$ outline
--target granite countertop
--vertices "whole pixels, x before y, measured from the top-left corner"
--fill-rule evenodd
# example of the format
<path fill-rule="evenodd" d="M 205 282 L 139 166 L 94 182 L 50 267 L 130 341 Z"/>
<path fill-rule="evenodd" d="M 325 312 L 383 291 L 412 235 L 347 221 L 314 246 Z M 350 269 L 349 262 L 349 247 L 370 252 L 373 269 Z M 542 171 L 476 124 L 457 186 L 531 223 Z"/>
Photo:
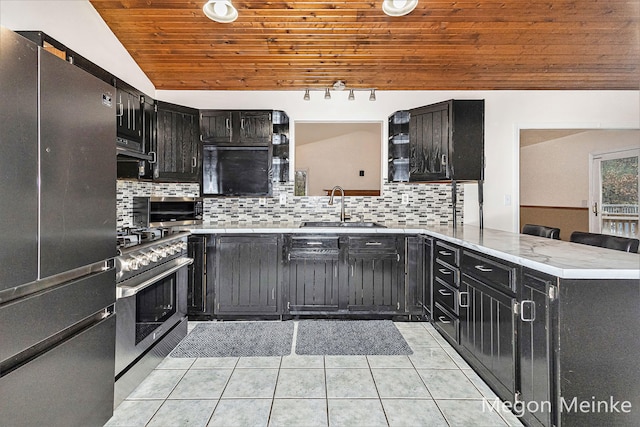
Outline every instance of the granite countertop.
<path fill-rule="evenodd" d="M 378 228 L 312 227 L 300 228 L 300 223 L 272 224 L 266 223 L 247 225 L 215 223 L 184 227 L 195 234 L 268 233 L 341 234 L 425 234 L 489 255 L 562 278 L 571 279 L 640 279 L 640 254 L 628 253 L 585 245 L 490 229 L 467 225 L 457 227 L 432 225 L 416 225 L 385 223 L 386 228 Z"/>

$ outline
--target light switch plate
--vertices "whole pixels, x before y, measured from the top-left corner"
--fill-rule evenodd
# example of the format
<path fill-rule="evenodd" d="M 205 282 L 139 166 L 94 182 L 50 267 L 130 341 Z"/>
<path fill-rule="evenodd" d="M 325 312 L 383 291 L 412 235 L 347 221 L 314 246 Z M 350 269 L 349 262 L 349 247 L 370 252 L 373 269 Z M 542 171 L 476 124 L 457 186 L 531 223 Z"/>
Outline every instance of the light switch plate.
<path fill-rule="evenodd" d="M 402 194 L 402 201 L 401 203 L 405 205 L 407 205 L 409 202 L 409 195 L 407 194 Z"/>
<path fill-rule="evenodd" d="M 504 206 L 511 206 L 511 195 L 509 194 L 505 194 L 504 197 Z"/>
<path fill-rule="evenodd" d="M 279 201 L 280 205 L 285 205 L 287 197 L 286 198 L 286 193 L 281 193 L 279 196 Z"/>
<path fill-rule="evenodd" d="M 265 206 L 266 204 L 266 198 L 260 197 L 259 200 L 259 205 L 261 206 Z"/>

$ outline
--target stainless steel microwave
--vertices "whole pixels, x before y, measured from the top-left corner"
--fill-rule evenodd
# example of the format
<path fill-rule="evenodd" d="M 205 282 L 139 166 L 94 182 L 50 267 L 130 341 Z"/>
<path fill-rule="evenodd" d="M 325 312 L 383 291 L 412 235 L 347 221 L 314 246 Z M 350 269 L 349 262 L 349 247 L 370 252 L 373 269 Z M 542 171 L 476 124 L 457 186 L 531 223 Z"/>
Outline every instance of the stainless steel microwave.
<path fill-rule="evenodd" d="M 201 198 L 191 197 L 142 197 L 134 196 L 133 201 L 133 226 L 145 228 L 152 227 L 166 227 L 188 225 L 201 224 L 203 220 L 203 202 Z"/>

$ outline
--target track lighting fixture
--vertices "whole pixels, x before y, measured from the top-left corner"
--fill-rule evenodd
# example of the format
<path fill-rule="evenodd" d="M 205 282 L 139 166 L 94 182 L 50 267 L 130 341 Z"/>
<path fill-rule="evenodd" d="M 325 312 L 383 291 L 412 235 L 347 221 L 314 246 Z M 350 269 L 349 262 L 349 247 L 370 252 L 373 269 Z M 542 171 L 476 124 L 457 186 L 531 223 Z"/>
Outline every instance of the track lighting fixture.
<path fill-rule="evenodd" d="M 346 85 L 343 81 L 339 80 L 328 87 L 322 88 L 313 89 L 315 88 L 305 88 L 304 93 L 303 100 L 308 101 L 310 100 L 310 91 L 315 90 L 320 90 L 324 91 L 324 99 L 329 100 L 332 98 L 331 91 L 344 91 L 346 89 Z M 369 98 L 370 101 L 376 101 L 375 92 L 375 88 L 348 88 L 349 93 L 347 98 L 350 102 L 355 100 L 355 91 L 371 91 Z"/>
<path fill-rule="evenodd" d="M 230 0 L 208 0 L 206 4 L 203 7 L 203 11 L 206 16 L 212 20 L 222 23 L 228 23 L 232 22 L 236 20 L 238 16 L 238 12 L 232 4 Z"/>

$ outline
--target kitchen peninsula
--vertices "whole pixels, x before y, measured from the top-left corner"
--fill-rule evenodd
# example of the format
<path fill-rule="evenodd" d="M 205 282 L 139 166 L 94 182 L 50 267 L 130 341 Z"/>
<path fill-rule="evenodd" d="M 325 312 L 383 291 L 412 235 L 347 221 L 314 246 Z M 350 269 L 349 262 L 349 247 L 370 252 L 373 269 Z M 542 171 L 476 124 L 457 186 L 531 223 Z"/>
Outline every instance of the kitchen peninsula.
<path fill-rule="evenodd" d="M 640 411 L 584 413 L 566 406 L 573 402 L 607 401 L 614 399 L 640 409 L 637 358 L 640 348 L 636 333 L 640 325 L 640 255 L 466 225 L 429 227 L 387 223 L 382 227 L 300 227 L 300 223 L 270 225 L 217 223 L 189 227 L 194 239 L 206 239 L 206 282 L 214 307 L 211 318 L 247 317 L 271 314 L 285 318 L 309 316 L 387 317 L 429 320 L 502 399 L 524 413 L 522 420 L 529 425 L 638 425 Z M 262 284 L 260 274 L 241 277 L 256 262 L 269 271 Z M 314 280 L 295 282 L 302 266 L 312 270 Z M 243 267 L 231 268 L 226 261 L 240 258 Z M 299 249 L 312 255 L 305 260 Z"/>

